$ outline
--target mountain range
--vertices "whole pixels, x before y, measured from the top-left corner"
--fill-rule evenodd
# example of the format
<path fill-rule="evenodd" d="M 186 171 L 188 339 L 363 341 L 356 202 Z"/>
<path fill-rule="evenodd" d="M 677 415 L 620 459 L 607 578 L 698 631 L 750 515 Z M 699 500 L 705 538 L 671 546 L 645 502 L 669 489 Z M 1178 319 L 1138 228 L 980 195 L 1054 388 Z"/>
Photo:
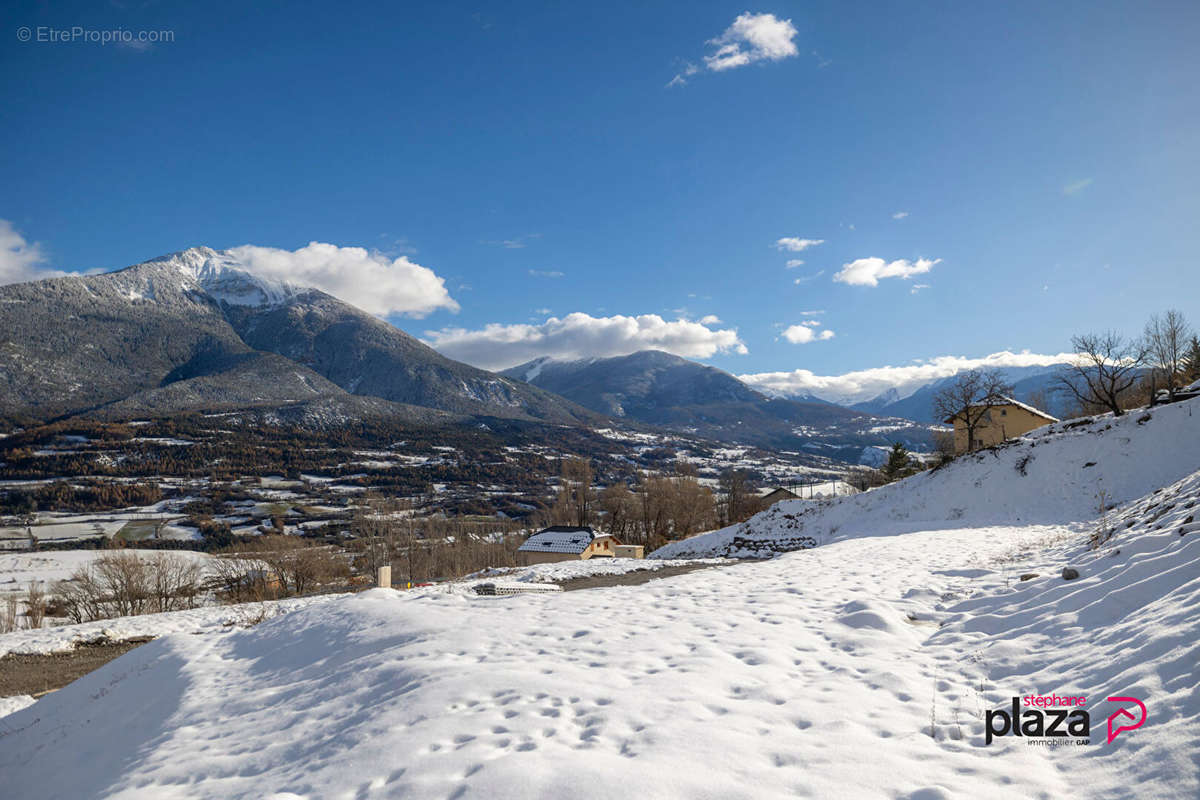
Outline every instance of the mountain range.
<path fill-rule="evenodd" d="M 830 403 L 769 397 L 723 371 L 653 349 L 624 356 L 569 361 L 540 358 L 503 371 L 502 375 L 531 383 L 602 414 L 723 441 L 732 441 L 779 449 L 805 449 L 845 460 L 859 461 L 864 447 L 883 446 L 899 440 L 911 449 L 929 449 L 933 426 L 841 407 Z"/>
<path fill-rule="evenodd" d="M 913 450 L 929 449 L 933 436 L 932 397 L 950 378 L 932 382 L 903 397 L 895 389 L 848 408 L 810 396 L 770 397 L 723 371 L 659 351 L 644 351 L 625 356 L 568 361 L 541 358 L 495 374 L 450 359 L 385 321 L 324 292 L 257 275 L 230 252 L 196 247 L 112 272 L 62 277 L 0 287 L 0 420 L 20 425 L 82 415 L 115 421 L 190 412 L 252 411 L 266 418 L 319 427 L 345 425 L 364 418 L 386 417 L 419 424 L 466 423 L 484 416 L 556 425 L 651 427 L 719 441 L 860 461 L 867 450 L 900 441 Z M 1056 414 L 1053 366 L 1005 369 L 1019 399 L 1042 398 Z"/>

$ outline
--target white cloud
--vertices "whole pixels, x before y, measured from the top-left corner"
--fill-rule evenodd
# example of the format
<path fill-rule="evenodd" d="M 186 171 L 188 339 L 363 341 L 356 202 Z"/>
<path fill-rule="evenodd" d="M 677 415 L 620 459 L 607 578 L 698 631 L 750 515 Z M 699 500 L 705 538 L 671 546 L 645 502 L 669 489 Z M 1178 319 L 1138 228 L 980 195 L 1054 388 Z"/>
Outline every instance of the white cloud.
<path fill-rule="evenodd" d="M 777 240 L 775 244 L 776 249 L 794 252 L 800 252 L 810 248 L 824 243 L 824 239 L 809 239 L 794 237 L 784 237 Z"/>
<path fill-rule="evenodd" d="M 725 32 L 707 43 L 717 48 L 715 52 L 704 57 L 705 65 L 712 71 L 722 71 L 743 66 L 763 60 L 777 61 L 798 55 L 797 47 L 793 41 L 798 32 L 790 20 L 780 20 L 770 13 L 752 14 L 748 12 L 738 16 Z"/>
<path fill-rule="evenodd" d="M 832 402 L 853 403 L 871 399 L 889 389 L 895 388 L 903 398 L 930 381 L 951 376 L 966 369 L 985 368 L 1048 366 L 1069 362 L 1074 358 L 1073 354 L 1042 355 L 1024 351 L 1020 353 L 1003 351 L 980 358 L 971 358 L 959 356 L 941 356 L 906 366 L 888 366 L 850 372 L 841 375 L 823 376 L 801 368 L 790 372 L 776 372 L 740 375 L 740 379 L 757 389 L 781 395 L 812 394 Z"/>
<path fill-rule="evenodd" d="M 398 314 L 420 318 L 437 309 L 459 310 L 459 305 L 449 294 L 443 279 L 432 270 L 409 260 L 406 255 L 394 258 L 358 247 L 341 247 L 331 244 L 313 242 L 295 251 L 250 245 L 231 248 L 229 252 L 246 266 L 247 270 L 262 276 L 317 288 L 371 313 L 379 315 Z"/>
<path fill-rule="evenodd" d="M 790 326 L 782 332 L 782 337 L 794 344 L 804 344 L 831 339 L 835 336 L 833 331 L 828 329 L 818 330 L 820 323 L 815 321 L 807 321 L 800 324 Z"/>
<path fill-rule="evenodd" d="M 548 315 L 552 313 L 552 310 L 549 308 L 539 308 L 534 310 L 534 314 L 544 315 Z"/>
<path fill-rule="evenodd" d="M 798 267 L 804 265 L 805 261 L 802 259 L 789 259 L 786 263 L 786 268 L 790 269 Z"/>
<path fill-rule="evenodd" d="M 919 293 L 923 289 L 931 288 L 931 284 L 914 284 L 910 290 L 910 294 L 915 294 Z"/>
<path fill-rule="evenodd" d="M 929 272 L 942 259 L 919 259 L 914 262 L 904 259 L 886 262 L 881 258 L 872 257 L 859 259 L 843 265 L 843 269 L 834 275 L 834 280 L 851 285 L 877 286 L 880 279 L 895 277 L 906 279 Z"/>
<path fill-rule="evenodd" d="M 522 249 L 527 247 L 529 239 L 537 239 L 541 238 L 541 233 L 532 233 L 510 239 L 496 240 L 485 240 L 481 243 L 486 245 L 497 246 L 507 249 Z"/>
<path fill-rule="evenodd" d="M 668 321 L 657 315 L 594 317 L 580 311 L 561 318 L 552 317 L 540 325 L 491 323 L 479 330 L 448 328 L 424 333 L 428 343 L 447 356 L 487 369 L 501 369 L 543 356 L 568 359 L 625 355 L 645 349 L 658 349 L 689 358 L 708 358 L 719 352 L 746 353 L 747 349 L 734 329 L 713 329 L 704 323 L 685 320 Z"/>
<path fill-rule="evenodd" d="M 678 73 L 666 84 L 666 88 L 672 88 L 676 86 L 687 85 L 687 79 L 700 71 L 699 67 L 691 62 L 687 62 L 682 72 Z"/>
<path fill-rule="evenodd" d="M 802 316 L 816 316 L 825 314 L 827 312 L 824 310 L 805 310 L 798 313 Z"/>
<path fill-rule="evenodd" d="M 796 278 L 792 281 L 796 285 L 806 283 L 822 276 L 825 272 L 824 270 L 820 270 L 813 274 Z"/>
<path fill-rule="evenodd" d="M 1094 183 L 1094 178 L 1086 178 L 1065 185 L 1062 189 L 1062 193 L 1067 196 L 1072 196 L 1082 191 Z"/>
<path fill-rule="evenodd" d="M 898 220 L 905 218 L 909 216 L 909 212 L 905 211 L 899 211 L 892 214 L 892 218 Z"/>
<path fill-rule="evenodd" d="M 534 277 L 555 278 L 560 278 L 564 276 L 564 273 L 560 271 L 548 270 L 545 271 L 541 270 L 528 269 L 529 275 Z"/>
<path fill-rule="evenodd" d="M 62 276 L 68 273 L 46 267 L 46 258 L 39 243 L 27 241 L 13 226 L 11 222 L 0 218 L 0 285 L 30 281 L 46 278 Z"/>
<path fill-rule="evenodd" d="M 699 320 L 700 324 L 708 326 L 713 325 L 722 324 L 721 319 L 716 315 L 710 314 L 704 316 Z"/>

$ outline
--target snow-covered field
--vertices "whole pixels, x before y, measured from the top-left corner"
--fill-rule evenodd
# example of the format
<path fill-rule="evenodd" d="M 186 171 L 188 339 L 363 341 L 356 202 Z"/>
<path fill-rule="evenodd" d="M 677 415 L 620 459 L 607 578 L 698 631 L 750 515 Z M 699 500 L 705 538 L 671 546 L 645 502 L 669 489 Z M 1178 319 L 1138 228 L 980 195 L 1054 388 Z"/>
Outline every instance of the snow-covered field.
<path fill-rule="evenodd" d="M 77 570 L 114 551 L 93 549 L 31 552 L 0 552 L 0 602 L 4 602 L 8 597 L 15 597 L 21 600 L 27 593 L 31 584 L 38 584 L 43 591 L 50 593 L 57 581 L 66 580 Z M 177 551 L 167 551 L 178 557 L 203 563 L 213 557 L 206 554 L 183 550 Z M 132 553 L 147 559 L 162 551 L 136 550 L 122 551 Z M 24 614 L 24 602 L 19 604 L 19 613 Z"/>
<path fill-rule="evenodd" d="M 1080 550 L 1087 532 L 1054 525 L 960 529 L 852 539 L 753 565 L 708 570 L 637 586 L 546 596 L 472 599 L 462 594 L 375 591 L 325 602 L 236 633 L 165 636 L 5 719 L 0 766 L 15 797 L 625 797 L 632 791 L 644 797 L 1194 797 L 1200 789 L 1194 757 L 1200 736 L 1194 667 L 1200 657 L 1193 630 L 1200 583 L 1200 543 L 1173 530 L 1121 535 L 1126 560 Z M 982 744 L 982 713 L 1032 691 L 1092 697 L 1093 745 L 1033 748 L 1012 737 Z M 1103 744 L 1110 694 L 1144 697 L 1152 713 L 1145 728 Z M 1083 574 L 1073 583 L 1056 576 L 1066 554 Z"/>
<path fill-rule="evenodd" d="M 0 553 L 0 592 L 26 590 L 31 582 L 46 583 L 47 587 L 57 581 L 67 579 L 78 569 L 85 566 L 106 555 L 110 555 L 115 551 L 94 549 L 8 553 Z M 211 559 L 210 555 L 191 551 L 166 551 L 178 557 L 203 563 Z M 146 558 L 153 558 L 159 551 L 129 549 L 123 552 Z"/>
<path fill-rule="evenodd" d="M 324 600 L 245 630 L 165 635 L 0 721 L 0 776 L 12 797 L 213 798 L 553 797 L 742 798 L 784 797 L 921 798 L 1200 797 L 1200 636 L 1200 466 L 1190 410 L 1182 405 L 1154 410 L 1153 420 L 1106 420 L 1054 432 L 883 490 L 816 506 L 801 522 L 822 545 L 757 563 L 719 566 L 645 584 L 557 594 L 479 598 L 462 591 L 375 591 Z M 1052 747 L 1033 737 L 984 738 L 984 714 L 1030 694 L 1084 697 L 1091 717 L 1091 743 Z M 1106 718 L 1129 704 L 1108 697 L 1137 697 L 1147 708 L 1145 725 L 1106 741 Z M 762 514 L 749 525 L 752 536 L 795 536 L 791 512 Z M 1100 521 L 1087 491 L 1094 481 L 1110 500 Z"/>
<path fill-rule="evenodd" d="M 179 633 L 195 635 L 226 631 L 232 628 L 245 626 L 316 604 L 329 602 L 343 595 L 320 595 L 274 601 L 205 607 L 187 610 L 123 617 L 36 629 L 24 629 L 0 635 L 0 657 L 9 654 L 44 654 L 69 652 L 79 644 L 99 640 L 116 642 L 147 637 L 156 637 Z"/>

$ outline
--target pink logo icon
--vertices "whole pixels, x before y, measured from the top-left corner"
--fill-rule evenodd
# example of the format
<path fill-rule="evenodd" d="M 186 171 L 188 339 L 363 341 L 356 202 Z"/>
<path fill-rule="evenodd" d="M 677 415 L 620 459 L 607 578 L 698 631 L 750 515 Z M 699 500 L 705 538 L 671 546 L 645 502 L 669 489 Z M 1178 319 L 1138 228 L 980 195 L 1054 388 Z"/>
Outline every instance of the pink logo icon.
<path fill-rule="evenodd" d="M 1107 743 L 1111 743 L 1121 732 L 1134 730 L 1140 727 L 1145 723 L 1147 715 L 1147 708 L 1140 700 L 1131 697 L 1113 696 L 1106 699 L 1111 702 L 1131 703 L 1136 704 L 1141 716 L 1135 716 L 1128 708 L 1122 708 L 1110 715 L 1107 719 Z M 1132 724 L 1123 724 L 1118 720 L 1122 717 L 1132 720 Z"/>

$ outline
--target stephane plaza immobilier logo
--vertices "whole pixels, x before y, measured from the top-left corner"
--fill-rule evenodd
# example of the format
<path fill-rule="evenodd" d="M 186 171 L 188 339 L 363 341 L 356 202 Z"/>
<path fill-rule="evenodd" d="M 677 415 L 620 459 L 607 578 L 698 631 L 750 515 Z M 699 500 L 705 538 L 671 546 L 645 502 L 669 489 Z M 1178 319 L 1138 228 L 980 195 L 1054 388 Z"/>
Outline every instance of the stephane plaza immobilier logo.
<path fill-rule="evenodd" d="M 1091 744 L 1091 717 L 1086 709 L 1087 697 L 1082 695 L 1030 695 L 1011 697 L 1011 707 L 984 711 L 985 744 L 990 745 L 995 738 L 1007 736 L 1024 737 L 1029 745 L 1054 746 Z M 1111 744 L 1119 734 L 1140 728 L 1147 721 L 1146 705 L 1139 699 L 1127 696 L 1107 696 L 1106 701 L 1121 704 L 1107 719 L 1107 736 L 1105 744 Z"/>

